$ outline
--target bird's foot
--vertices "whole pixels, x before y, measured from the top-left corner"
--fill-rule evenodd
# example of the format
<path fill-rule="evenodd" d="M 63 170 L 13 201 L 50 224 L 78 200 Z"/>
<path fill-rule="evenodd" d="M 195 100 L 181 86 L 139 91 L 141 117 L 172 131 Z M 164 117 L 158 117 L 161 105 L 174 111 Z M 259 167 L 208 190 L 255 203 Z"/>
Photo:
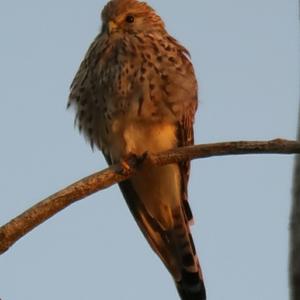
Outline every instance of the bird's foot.
<path fill-rule="evenodd" d="M 124 176 L 129 175 L 133 172 L 131 171 L 137 170 L 140 168 L 147 157 L 148 156 L 148 152 L 146 152 L 141 155 L 137 155 L 133 153 L 128 154 L 127 157 L 122 160 L 121 161 L 119 165 L 120 167 L 115 171 L 119 174 Z"/>

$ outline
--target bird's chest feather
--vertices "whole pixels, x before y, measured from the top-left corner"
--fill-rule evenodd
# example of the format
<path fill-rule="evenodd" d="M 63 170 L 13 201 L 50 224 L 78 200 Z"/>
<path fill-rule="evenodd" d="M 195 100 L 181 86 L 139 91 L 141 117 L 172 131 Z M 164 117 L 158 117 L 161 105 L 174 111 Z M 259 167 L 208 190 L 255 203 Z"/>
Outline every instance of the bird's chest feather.
<path fill-rule="evenodd" d="M 139 117 L 144 117 L 148 119 L 160 119 L 168 117 L 172 118 L 176 102 L 173 93 L 174 89 L 174 85 L 178 86 L 182 76 L 175 67 L 183 62 L 177 62 L 170 56 L 162 55 L 163 51 L 158 50 L 163 47 L 155 40 L 151 40 L 149 36 L 143 38 L 136 36 L 134 37 L 128 37 L 114 42 L 114 46 L 108 49 L 103 58 L 106 62 L 100 72 L 102 91 L 106 100 L 106 104 L 108 111 L 111 115 L 124 114 L 135 114 Z M 174 51 L 176 47 L 168 47 Z M 140 42 L 145 40 L 147 42 Z"/>
<path fill-rule="evenodd" d="M 137 36 L 114 41 L 114 46 L 108 49 L 103 57 L 106 62 L 102 64 L 99 76 L 100 80 L 100 91 L 103 96 L 103 117 L 106 129 L 101 138 L 114 161 L 130 153 L 141 154 L 146 151 L 157 152 L 166 150 L 176 146 L 176 124 L 188 104 L 189 86 L 185 86 L 184 82 L 188 65 L 177 53 L 178 49 L 171 43 L 160 41 L 150 36 L 142 38 Z"/>
<path fill-rule="evenodd" d="M 111 155 L 113 160 L 118 160 L 130 153 L 141 154 L 147 151 L 157 152 L 169 149 L 176 146 L 176 138 L 175 117 L 171 109 L 166 105 L 167 97 L 167 86 L 162 80 L 161 72 L 158 66 L 151 62 L 155 58 L 151 51 L 145 52 L 136 51 L 138 47 L 133 44 L 120 43 L 116 49 L 111 53 L 110 62 L 105 69 L 107 75 L 105 78 L 109 79 L 110 89 L 103 89 L 105 92 L 106 108 L 104 117 L 108 127 L 107 146 Z"/>

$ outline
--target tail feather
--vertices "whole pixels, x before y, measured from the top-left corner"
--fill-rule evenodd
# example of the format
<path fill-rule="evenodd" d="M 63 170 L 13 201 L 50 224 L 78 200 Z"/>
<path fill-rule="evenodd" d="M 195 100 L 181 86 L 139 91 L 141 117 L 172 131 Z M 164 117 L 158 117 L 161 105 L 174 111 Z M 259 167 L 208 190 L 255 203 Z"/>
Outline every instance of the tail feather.
<path fill-rule="evenodd" d="M 181 209 L 176 207 L 171 211 L 173 223 L 171 230 L 165 230 L 147 210 L 147 208 L 141 200 L 129 179 L 119 184 L 122 192 L 132 213 L 146 238 L 155 252 L 158 254 L 174 278 L 177 288 L 181 300 L 206 300 L 206 294 L 201 269 L 192 236 L 190 231 L 189 224 L 190 218 L 186 215 L 186 211 L 182 206 Z"/>
<path fill-rule="evenodd" d="M 169 239 L 174 241 L 176 251 L 179 263 L 180 272 L 180 276 L 179 281 L 175 279 L 178 292 L 182 300 L 206 300 L 206 293 L 201 269 L 194 244 L 193 239 L 189 227 L 188 221 L 185 221 L 181 211 L 174 211 L 173 214 L 175 224 L 172 236 Z"/>
<path fill-rule="evenodd" d="M 183 271 L 181 280 L 178 282 L 176 282 L 177 289 L 180 296 L 182 300 L 205 300 L 206 298 L 206 292 L 203 280 L 200 276 L 199 272 L 193 272 L 195 273 Z"/>

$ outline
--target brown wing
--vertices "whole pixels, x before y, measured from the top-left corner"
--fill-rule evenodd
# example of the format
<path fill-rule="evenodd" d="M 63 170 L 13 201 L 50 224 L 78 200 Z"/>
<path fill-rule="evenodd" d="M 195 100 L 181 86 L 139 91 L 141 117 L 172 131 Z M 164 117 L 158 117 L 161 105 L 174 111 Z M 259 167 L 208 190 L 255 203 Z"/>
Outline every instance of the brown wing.
<path fill-rule="evenodd" d="M 181 121 L 178 122 L 177 129 L 178 146 L 181 147 L 187 146 L 194 145 L 194 134 L 193 129 L 194 115 L 196 108 L 192 109 L 184 114 Z M 179 163 L 181 178 L 181 183 L 182 201 L 183 209 L 185 213 L 185 216 L 188 222 L 191 223 L 193 222 L 193 217 L 192 212 L 190 206 L 188 202 L 188 184 L 190 172 L 190 161 L 183 161 Z"/>
<path fill-rule="evenodd" d="M 176 258 L 170 249 L 169 243 L 169 233 L 165 231 L 155 219 L 150 215 L 140 199 L 132 184 L 130 180 L 126 180 L 119 183 L 119 187 L 128 206 L 142 233 L 153 249 L 161 259 L 172 274 L 178 274 L 178 270 Z M 112 162 L 109 156 L 104 154 L 104 156 L 108 164 L 111 166 Z"/>
<path fill-rule="evenodd" d="M 98 74 L 101 66 L 100 62 L 105 46 L 105 41 L 100 34 L 98 35 L 93 42 L 87 52 L 84 59 L 81 64 L 71 85 L 68 106 L 66 107 L 74 106 L 76 110 L 75 124 L 78 126 L 80 132 L 83 132 L 85 136 L 89 141 L 92 147 L 96 144 L 100 149 L 102 148 L 103 132 L 105 132 L 103 117 L 105 108 L 105 103 L 103 94 L 103 86 L 99 82 L 97 74 Z"/>
<path fill-rule="evenodd" d="M 176 47 L 177 51 L 176 56 L 169 58 L 169 62 L 164 62 L 164 66 L 168 75 L 161 77 L 166 80 L 161 84 L 165 87 L 164 90 L 167 96 L 164 100 L 165 105 L 170 108 L 176 117 L 177 121 L 177 147 L 189 146 L 194 144 L 194 137 L 193 130 L 194 116 L 197 109 L 198 101 L 198 87 L 193 66 L 191 62 L 189 52 L 172 37 L 168 35 L 168 39 L 171 45 Z M 186 219 L 188 222 L 192 222 L 193 216 L 188 201 L 188 192 L 187 188 L 188 184 L 190 169 L 190 161 L 182 161 L 179 165 L 181 176 L 181 182 L 182 204 Z"/>

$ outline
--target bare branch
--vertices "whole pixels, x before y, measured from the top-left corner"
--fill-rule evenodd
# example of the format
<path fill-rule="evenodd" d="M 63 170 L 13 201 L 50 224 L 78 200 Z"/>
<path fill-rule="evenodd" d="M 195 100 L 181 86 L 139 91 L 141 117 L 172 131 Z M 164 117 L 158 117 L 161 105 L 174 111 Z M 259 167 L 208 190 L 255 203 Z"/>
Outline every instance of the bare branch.
<path fill-rule="evenodd" d="M 215 156 L 219 156 L 245 154 L 287 154 L 300 153 L 300 142 L 277 139 L 272 141 L 260 142 L 253 141 L 245 142 L 230 142 L 200 145 L 180 148 L 157 154 L 148 154 L 142 162 L 132 158 L 128 160 L 82 179 L 38 203 L 0 228 L 0 255 L 8 250 L 14 243 L 33 229 L 51 217 L 71 204 L 92 194 L 98 191 L 109 187 L 114 184 L 129 178 L 140 168 L 150 166 L 159 166 L 172 163 L 199 158 L 205 158 Z"/>

